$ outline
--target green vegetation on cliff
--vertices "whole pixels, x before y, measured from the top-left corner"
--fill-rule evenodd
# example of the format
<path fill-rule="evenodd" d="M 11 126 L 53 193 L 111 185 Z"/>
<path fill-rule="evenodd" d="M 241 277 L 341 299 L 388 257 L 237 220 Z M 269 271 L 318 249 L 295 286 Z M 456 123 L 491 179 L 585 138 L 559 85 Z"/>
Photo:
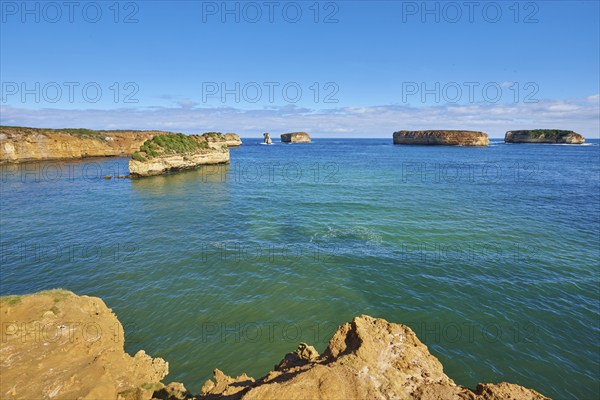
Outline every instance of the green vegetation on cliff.
<path fill-rule="evenodd" d="M 543 136 L 547 138 L 558 138 L 567 135 L 572 134 L 575 132 L 568 130 L 545 129 L 535 129 L 533 130 L 526 131 L 533 135 L 531 136 L 538 137 Z"/>
<path fill-rule="evenodd" d="M 22 127 L 14 126 L 0 126 L 0 131 L 7 130 L 14 130 L 26 132 L 53 133 L 65 134 L 82 138 L 96 139 L 101 140 L 105 140 L 106 134 L 104 133 L 109 131 L 94 130 L 82 128 L 65 128 L 61 129 L 39 128 Z"/>
<path fill-rule="evenodd" d="M 135 133 L 152 132 L 156 132 L 158 131 L 146 130 L 129 130 L 125 129 L 105 130 L 95 130 L 83 128 L 63 128 L 59 129 L 45 128 L 39 128 L 15 126 L 0 125 L 0 133 L 38 133 L 44 134 L 53 133 L 65 134 L 68 135 L 83 138 L 89 138 L 93 139 L 106 140 L 106 135 L 113 133 L 127 133 L 131 132 Z"/>
<path fill-rule="evenodd" d="M 508 131 L 505 136 L 505 142 L 510 143 L 547 143 L 551 144 L 555 143 L 574 144 L 581 144 L 585 142 L 585 138 L 581 135 L 571 130 L 547 129 L 533 129 L 529 130 L 518 130 Z"/>
<path fill-rule="evenodd" d="M 88 129 L 82 128 L 67 128 L 63 129 L 53 129 L 52 131 L 57 133 L 61 133 L 84 138 L 89 138 L 100 139 L 104 140 L 105 136 L 101 131 L 96 131 Z"/>
<path fill-rule="evenodd" d="M 187 154 L 195 152 L 202 149 L 206 149 L 209 145 L 204 141 L 200 141 L 195 137 L 179 133 L 170 134 L 157 136 L 147 141 L 141 146 L 139 151 L 133 154 L 132 158 L 137 161 L 144 161 L 144 160 L 162 155 L 173 154 Z"/>
<path fill-rule="evenodd" d="M 224 137 L 223 133 L 219 132 L 207 132 L 202 135 L 203 136 L 209 138 L 224 138 Z"/>

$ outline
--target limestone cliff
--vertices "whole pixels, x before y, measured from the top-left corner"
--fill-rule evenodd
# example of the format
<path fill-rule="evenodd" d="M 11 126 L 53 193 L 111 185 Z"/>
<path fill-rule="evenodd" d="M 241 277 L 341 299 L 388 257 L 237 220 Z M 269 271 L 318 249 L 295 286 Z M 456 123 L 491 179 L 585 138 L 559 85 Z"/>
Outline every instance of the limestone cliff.
<path fill-rule="evenodd" d="M 211 132 L 200 135 L 171 134 L 158 136 L 147 141 L 140 147 L 140 151 L 134 153 L 129 163 L 129 169 L 132 177 L 142 177 L 162 174 L 170 172 L 196 168 L 203 165 L 229 163 L 230 155 L 226 138 L 221 134 Z"/>
<path fill-rule="evenodd" d="M 161 131 L 97 131 L 85 129 L 49 129 L 0 126 L 0 163 L 82 158 L 87 157 L 127 156 L 138 150 L 145 141 L 159 135 L 168 133 Z"/>
<path fill-rule="evenodd" d="M 393 144 L 418 145 L 442 145 L 465 146 L 485 146 L 489 145 L 489 140 L 488 135 L 482 132 L 473 131 L 451 130 L 428 130 L 424 131 L 398 131 L 393 134 Z"/>
<path fill-rule="evenodd" d="M 225 133 L 224 136 L 228 147 L 237 147 L 242 145 L 242 142 L 240 136 L 234 133 Z"/>
<path fill-rule="evenodd" d="M 282 134 L 280 135 L 281 141 L 281 142 L 292 143 L 307 143 L 311 141 L 311 139 L 308 133 L 304 132 L 291 132 L 293 133 L 288 133 Z"/>
<path fill-rule="evenodd" d="M 160 382 L 168 372 L 168 364 L 160 358 L 152 358 L 141 351 L 133 357 L 123 351 L 123 328 L 109 308 L 98 298 L 77 295 L 63 290 L 53 290 L 32 295 L 0 297 L 0 314 L 2 318 L 2 340 L 0 344 L 0 364 L 2 375 L 0 382 L 0 398 L 5 399 L 99 399 L 115 400 L 186 399 L 192 398 L 208 400 L 295 399 L 412 399 L 499 400 L 504 399 L 543 400 L 548 398 L 533 390 L 509 383 L 481 384 L 472 389 L 457 385 L 443 371 L 442 365 L 409 327 L 362 315 L 339 327 L 322 356 L 311 346 L 302 343 L 295 352 L 287 354 L 272 372 L 257 380 L 246 375 L 233 378 L 216 369 L 213 380 L 209 380 L 203 385 L 201 394 L 193 396 L 179 383 L 164 384 Z"/>
<path fill-rule="evenodd" d="M 533 130 L 526 130 L 508 131 L 505 135 L 505 143 L 522 143 L 569 144 L 581 144 L 585 142 L 585 138 L 581 135 L 573 131 L 565 130 L 537 129 Z"/>
<path fill-rule="evenodd" d="M 243 144 L 238 134 L 232 133 L 226 133 L 224 134 L 220 132 L 207 132 L 201 135 L 201 136 L 205 138 L 208 142 L 215 143 L 225 143 L 229 147 L 237 147 Z"/>

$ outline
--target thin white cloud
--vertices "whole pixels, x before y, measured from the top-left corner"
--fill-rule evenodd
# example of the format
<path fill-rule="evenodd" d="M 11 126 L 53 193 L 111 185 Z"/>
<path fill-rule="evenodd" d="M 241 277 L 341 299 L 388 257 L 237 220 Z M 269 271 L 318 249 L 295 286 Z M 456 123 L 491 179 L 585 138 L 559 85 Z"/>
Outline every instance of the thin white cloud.
<path fill-rule="evenodd" d="M 596 103 L 600 102 L 600 94 L 596 94 L 596 95 L 589 96 L 585 99 L 589 102 Z"/>
<path fill-rule="evenodd" d="M 261 137 L 262 133 L 267 131 L 275 133 L 299 130 L 307 130 L 316 137 L 390 137 L 395 130 L 430 129 L 463 129 L 484 131 L 492 137 L 503 137 L 506 130 L 541 128 L 570 129 L 578 132 L 589 138 L 599 138 L 600 111 L 596 103 L 589 100 L 599 96 L 595 95 L 580 100 L 543 100 L 537 103 L 484 104 L 453 105 L 422 107 L 413 107 L 405 105 L 382 105 L 367 107 L 344 107 L 322 110 L 315 110 L 291 105 L 250 110 L 245 110 L 228 107 L 204 108 L 186 102 L 177 107 L 155 107 L 149 108 L 104 110 L 84 109 L 75 110 L 55 109 L 44 109 L 34 110 L 6 105 L 0 105 L 0 124 L 56 128 L 71 127 L 83 127 L 95 129 L 159 129 L 190 133 L 201 133 L 207 131 L 237 132 L 243 136 Z"/>
<path fill-rule="evenodd" d="M 177 101 L 177 103 L 181 108 L 190 109 L 198 105 L 198 103 L 194 101 L 190 100 L 179 100 L 181 101 Z"/>
<path fill-rule="evenodd" d="M 548 110 L 552 112 L 557 112 L 568 111 L 566 112 L 575 111 L 579 109 L 579 107 L 578 106 L 571 104 L 556 104 L 549 106 Z"/>

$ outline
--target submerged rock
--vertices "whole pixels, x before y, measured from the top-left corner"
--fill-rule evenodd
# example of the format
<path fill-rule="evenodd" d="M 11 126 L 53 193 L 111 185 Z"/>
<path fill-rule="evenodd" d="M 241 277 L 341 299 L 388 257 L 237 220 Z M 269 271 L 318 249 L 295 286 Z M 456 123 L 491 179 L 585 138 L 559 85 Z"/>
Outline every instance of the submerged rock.
<path fill-rule="evenodd" d="M 505 135 L 505 143 L 530 143 L 573 144 L 581 144 L 585 142 L 585 138 L 581 135 L 573 131 L 567 130 L 536 129 L 534 130 L 526 130 L 508 131 Z"/>
<path fill-rule="evenodd" d="M 294 132 L 290 133 L 280 134 L 281 140 L 281 142 L 292 143 L 307 143 L 311 141 L 311 139 L 308 133 L 304 132 Z"/>
<path fill-rule="evenodd" d="M 141 146 L 140 151 L 133 154 L 129 164 L 130 173 L 132 177 L 141 177 L 164 174 L 170 172 L 197 168 L 203 165 L 229 163 L 230 155 L 226 139 L 221 133 L 207 133 L 201 136 L 195 135 L 174 134 L 164 135 L 148 140 Z"/>
<path fill-rule="evenodd" d="M 393 134 L 393 144 L 418 145 L 441 145 L 464 146 L 485 146 L 489 145 L 489 139 L 486 133 L 475 131 L 451 130 L 428 130 L 424 131 L 398 131 Z"/>

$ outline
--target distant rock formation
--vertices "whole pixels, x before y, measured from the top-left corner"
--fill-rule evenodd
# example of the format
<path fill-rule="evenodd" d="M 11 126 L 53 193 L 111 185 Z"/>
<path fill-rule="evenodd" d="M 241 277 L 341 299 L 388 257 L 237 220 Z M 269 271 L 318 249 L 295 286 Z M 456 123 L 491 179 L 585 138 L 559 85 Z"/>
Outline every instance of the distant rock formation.
<path fill-rule="evenodd" d="M 161 381 L 168 372 L 168 364 L 160 358 L 152 358 L 140 350 L 133 358 L 124 352 L 123 329 L 116 317 L 100 298 L 76 295 L 66 290 L 52 290 L 30 295 L 1 297 L 0 312 L 3 321 L 0 360 L 2 371 L 0 390 L 3 399 L 109 399 L 138 400 L 162 399 L 179 400 L 192 398 L 200 400 L 303 399 L 414 399 L 499 400 L 503 399 L 544 400 L 549 399 L 533 390 L 509 383 L 481 384 L 474 390 L 455 384 L 443 371 L 443 367 L 409 327 L 362 315 L 339 327 L 322 356 L 311 346 L 301 343 L 295 352 L 287 354 L 272 372 L 257 380 L 244 374 L 236 378 L 229 377 L 218 369 L 214 371 L 214 380 L 205 381 L 200 395 L 192 396 L 181 383 L 171 383 L 165 386 Z"/>
<path fill-rule="evenodd" d="M 18 127 L 0 126 L 0 163 L 66 159 L 74 159 L 90 157 L 128 156 L 136 151 L 147 140 L 159 135 L 167 134 L 169 132 L 159 131 L 133 131 L 126 130 L 100 131 L 84 129 L 53 129 Z"/>
<path fill-rule="evenodd" d="M 416 145 L 439 145 L 462 146 L 485 146 L 489 145 L 489 139 L 486 133 L 475 131 L 451 130 L 428 130 L 424 131 L 398 131 L 393 134 L 393 144 Z"/>
<path fill-rule="evenodd" d="M 505 139 L 505 143 L 536 143 L 567 144 L 581 144 L 585 142 L 585 138 L 581 135 L 573 131 L 567 130 L 536 129 L 534 130 L 524 130 L 510 131 L 506 132 Z"/>
<path fill-rule="evenodd" d="M 210 132 L 202 135 L 192 135 L 188 136 L 180 133 L 176 134 L 161 135 L 147 141 L 140 147 L 140 151 L 133 154 L 129 164 L 130 173 L 132 177 L 142 177 L 162 174 L 177 171 L 197 168 L 203 165 L 229 163 L 230 159 L 229 147 L 223 134 Z"/>
<path fill-rule="evenodd" d="M 237 147 L 242 145 L 242 141 L 239 135 L 238 135 L 234 133 L 225 133 L 224 136 L 228 147 Z"/>
<path fill-rule="evenodd" d="M 304 132 L 294 132 L 290 133 L 280 134 L 281 140 L 281 142 L 290 143 L 308 143 L 312 140 L 311 139 L 308 133 Z"/>

